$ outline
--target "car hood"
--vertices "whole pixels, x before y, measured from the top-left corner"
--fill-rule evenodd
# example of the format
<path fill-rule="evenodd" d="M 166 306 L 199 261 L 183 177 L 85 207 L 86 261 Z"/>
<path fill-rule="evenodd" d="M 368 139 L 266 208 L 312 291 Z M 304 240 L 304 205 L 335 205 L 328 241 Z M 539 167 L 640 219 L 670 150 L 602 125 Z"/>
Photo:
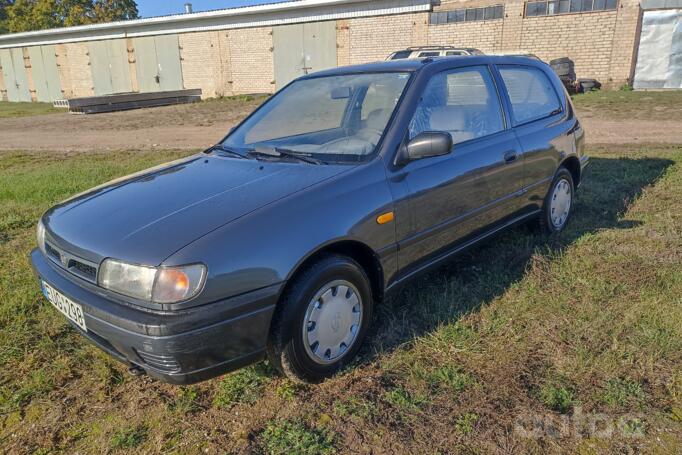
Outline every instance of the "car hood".
<path fill-rule="evenodd" d="M 95 263 L 106 257 L 112 257 L 135 263 L 157 265 L 172 254 L 203 235 L 268 204 L 332 177 L 348 167 L 337 165 L 320 165 L 235 159 L 210 155 L 201 155 L 123 178 L 74 197 L 49 210 L 43 218 L 49 238 L 58 246 Z M 270 223 L 274 220 L 263 220 Z"/>

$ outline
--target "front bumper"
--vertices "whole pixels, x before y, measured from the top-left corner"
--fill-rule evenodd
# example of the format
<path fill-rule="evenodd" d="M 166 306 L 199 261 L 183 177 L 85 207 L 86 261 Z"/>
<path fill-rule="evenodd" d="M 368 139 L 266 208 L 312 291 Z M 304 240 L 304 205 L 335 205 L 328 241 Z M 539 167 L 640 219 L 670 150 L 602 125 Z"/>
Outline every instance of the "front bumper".
<path fill-rule="evenodd" d="M 168 312 L 155 312 L 110 301 L 99 288 L 55 266 L 37 249 L 31 252 L 31 261 L 36 275 L 69 298 L 83 307 L 87 333 L 72 323 L 73 327 L 94 344 L 126 365 L 139 367 L 151 376 L 172 384 L 188 384 L 211 378 L 261 360 L 264 356 L 271 318 L 281 289 L 279 284 L 221 301 L 180 311 Z"/>

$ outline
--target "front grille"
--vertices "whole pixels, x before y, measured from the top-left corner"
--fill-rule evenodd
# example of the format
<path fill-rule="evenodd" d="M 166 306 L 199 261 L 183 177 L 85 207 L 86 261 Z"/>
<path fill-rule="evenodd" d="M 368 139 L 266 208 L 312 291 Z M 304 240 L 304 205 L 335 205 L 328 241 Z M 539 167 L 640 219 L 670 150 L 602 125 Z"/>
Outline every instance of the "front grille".
<path fill-rule="evenodd" d="M 91 282 L 96 283 L 97 275 L 97 268 L 96 264 L 87 261 L 70 254 L 47 242 L 45 244 L 45 250 L 48 257 L 54 262 L 62 268 L 67 270 L 77 276 Z"/>
<path fill-rule="evenodd" d="M 68 263 L 68 269 L 78 275 L 93 281 L 96 280 L 97 269 L 92 266 L 79 261 L 75 259 L 70 259 Z"/>
<path fill-rule="evenodd" d="M 172 356 L 155 354 L 150 353 L 141 351 L 136 351 L 140 358 L 148 365 L 155 369 L 170 373 L 179 372 L 180 370 L 180 365 Z"/>
<path fill-rule="evenodd" d="M 50 244 L 46 243 L 45 245 L 45 249 L 47 254 L 54 259 L 59 262 L 61 262 L 61 254 L 53 247 Z"/>

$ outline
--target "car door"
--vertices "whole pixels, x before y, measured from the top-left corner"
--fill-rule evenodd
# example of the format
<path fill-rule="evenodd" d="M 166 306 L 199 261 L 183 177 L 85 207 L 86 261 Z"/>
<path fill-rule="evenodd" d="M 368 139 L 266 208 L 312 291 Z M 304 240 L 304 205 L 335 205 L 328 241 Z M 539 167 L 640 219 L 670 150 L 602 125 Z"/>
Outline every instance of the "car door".
<path fill-rule="evenodd" d="M 525 171 L 525 192 L 524 199 L 528 210 L 538 210 L 550 185 L 560 161 L 566 156 L 575 152 L 575 142 L 572 134 L 574 123 L 562 121 L 565 117 L 566 101 L 564 97 L 560 97 L 556 87 L 542 69 L 532 66 L 515 64 L 515 65 L 497 65 L 508 98 L 514 130 L 522 146 Z"/>
<path fill-rule="evenodd" d="M 446 131 L 452 136 L 454 146 L 450 154 L 413 161 L 394 171 L 389 180 L 404 185 L 411 214 L 409 221 L 404 217 L 398 221 L 399 266 L 404 274 L 448 250 L 455 244 L 482 233 L 498 221 L 512 214 L 518 209 L 523 177 L 523 164 L 520 158 L 520 145 L 514 134 L 506 125 L 502 106 L 490 67 L 486 65 L 454 68 L 434 74 L 426 85 L 409 126 L 406 141 L 425 131 Z"/>

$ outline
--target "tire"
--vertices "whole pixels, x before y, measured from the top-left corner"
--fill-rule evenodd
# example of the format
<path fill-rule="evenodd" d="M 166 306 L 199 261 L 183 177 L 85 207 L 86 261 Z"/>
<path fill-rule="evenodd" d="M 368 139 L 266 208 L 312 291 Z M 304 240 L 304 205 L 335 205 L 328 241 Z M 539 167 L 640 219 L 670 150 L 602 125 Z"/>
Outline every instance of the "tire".
<path fill-rule="evenodd" d="M 290 378 L 299 382 L 319 382 L 333 375 L 353 360 L 360 348 L 371 321 L 374 302 L 370 282 L 363 268 L 351 258 L 334 254 L 322 258 L 298 273 L 280 300 L 274 315 L 268 346 L 268 356 L 273 366 Z"/>
<path fill-rule="evenodd" d="M 548 234 L 553 234 L 561 231 L 565 228 L 572 213 L 574 205 L 575 186 L 571 173 L 564 167 L 560 167 L 555 176 L 548 192 L 545 198 L 542 209 L 539 223 L 542 231 Z M 561 198 L 565 190 L 569 190 L 568 199 L 568 208 L 564 210 L 565 205 L 560 202 L 557 198 Z"/>

